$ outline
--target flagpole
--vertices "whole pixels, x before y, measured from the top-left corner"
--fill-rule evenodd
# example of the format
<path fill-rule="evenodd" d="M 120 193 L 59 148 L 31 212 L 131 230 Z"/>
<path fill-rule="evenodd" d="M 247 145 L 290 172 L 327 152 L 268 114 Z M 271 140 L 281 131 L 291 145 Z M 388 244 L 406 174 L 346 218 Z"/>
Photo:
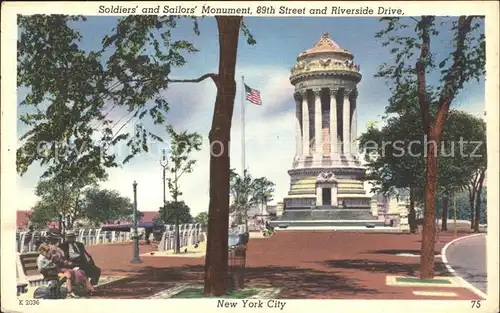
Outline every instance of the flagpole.
<path fill-rule="evenodd" d="M 246 152 L 245 143 L 246 139 L 245 132 L 245 87 L 244 76 L 242 76 L 242 90 L 241 111 L 241 160 L 242 164 L 241 165 L 242 177 L 244 177 L 244 175 L 246 167 Z"/>
<path fill-rule="evenodd" d="M 244 76 L 242 76 L 242 90 L 241 113 L 241 149 L 242 175 L 242 179 L 244 179 L 245 175 L 246 164 L 244 163 L 246 162 L 245 157 L 246 152 L 245 145 L 246 138 L 245 135 L 245 98 L 246 100 L 245 93 L 246 95 L 245 87 Z M 248 208 L 245 208 L 245 232 L 248 233 Z"/>

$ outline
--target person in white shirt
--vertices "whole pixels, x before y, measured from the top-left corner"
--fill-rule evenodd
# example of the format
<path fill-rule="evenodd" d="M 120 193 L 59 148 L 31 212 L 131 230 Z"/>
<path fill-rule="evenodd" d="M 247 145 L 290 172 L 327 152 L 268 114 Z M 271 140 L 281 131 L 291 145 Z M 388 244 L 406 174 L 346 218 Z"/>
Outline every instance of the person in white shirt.
<path fill-rule="evenodd" d="M 43 274 L 44 272 L 50 269 L 55 268 L 55 265 L 48 259 L 42 254 L 39 254 L 38 258 L 37 259 L 37 267 L 39 272 Z"/>

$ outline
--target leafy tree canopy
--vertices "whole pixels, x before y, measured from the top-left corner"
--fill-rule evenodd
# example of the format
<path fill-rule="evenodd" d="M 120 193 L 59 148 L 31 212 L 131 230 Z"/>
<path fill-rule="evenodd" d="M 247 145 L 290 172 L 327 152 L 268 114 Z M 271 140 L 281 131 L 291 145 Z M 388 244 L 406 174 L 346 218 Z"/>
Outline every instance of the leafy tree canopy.
<path fill-rule="evenodd" d="M 83 207 L 85 211 L 86 218 L 94 224 L 99 224 L 117 220 L 127 219 L 131 219 L 131 215 L 133 215 L 133 204 L 129 198 L 121 196 L 118 191 L 105 189 L 100 189 L 95 187 L 86 190 L 84 194 Z"/>
<path fill-rule="evenodd" d="M 166 205 L 160 209 L 159 214 L 155 219 L 156 222 L 167 224 L 172 224 L 172 225 L 176 223 L 176 216 L 178 215 L 180 224 L 191 223 L 193 222 L 193 218 L 190 213 L 190 208 L 186 205 L 184 201 L 175 202 L 173 201 L 167 201 Z"/>
<path fill-rule="evenodd" d="M 194 217 L 196 223 L 200 224 L 200 225 L 202 229 L 206 229 L 206 228 L 208 224 L 208 213 L 206 212 L 200 212 L 199 214 Z"/>

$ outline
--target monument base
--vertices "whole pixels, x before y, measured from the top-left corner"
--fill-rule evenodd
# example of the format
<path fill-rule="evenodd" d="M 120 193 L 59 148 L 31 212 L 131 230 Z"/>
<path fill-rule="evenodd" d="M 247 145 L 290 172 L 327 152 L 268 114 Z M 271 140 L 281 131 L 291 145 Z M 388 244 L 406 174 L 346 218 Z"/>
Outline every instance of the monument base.
<path fill-rule="evenodd" d="M 270 222 L 271 226 L 279 228 L 294 227 L 323 227 L 327 226 L 332 227 L 381 227 L 385 226 L 385 222 L 371 215 L 369 211 L 362 209 L 345 209 L 334 207 L 327 209 L 324 206 L 319 209 L 314 208 L 310 209 L 305 208 L 299 209 L 290 209 L 285 211 L 282 216 L 277 219 Z"/>

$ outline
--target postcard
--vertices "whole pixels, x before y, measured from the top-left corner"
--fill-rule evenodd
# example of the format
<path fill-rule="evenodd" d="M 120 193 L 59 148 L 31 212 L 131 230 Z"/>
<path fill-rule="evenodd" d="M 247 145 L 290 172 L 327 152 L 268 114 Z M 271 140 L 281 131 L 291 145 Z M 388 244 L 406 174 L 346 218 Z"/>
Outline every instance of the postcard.
<path fill-rule="evenodd" d="M 2 312 L 107 311 L 131 312 L 149 310 L 221 312 L 225 311 L 300 312 L 304 311 L 493 312 L 498 309 L 498 198 L 499 4 L 494 2 L 239 2 L 5 2 L 2 11 L 1 202 Z"/>

